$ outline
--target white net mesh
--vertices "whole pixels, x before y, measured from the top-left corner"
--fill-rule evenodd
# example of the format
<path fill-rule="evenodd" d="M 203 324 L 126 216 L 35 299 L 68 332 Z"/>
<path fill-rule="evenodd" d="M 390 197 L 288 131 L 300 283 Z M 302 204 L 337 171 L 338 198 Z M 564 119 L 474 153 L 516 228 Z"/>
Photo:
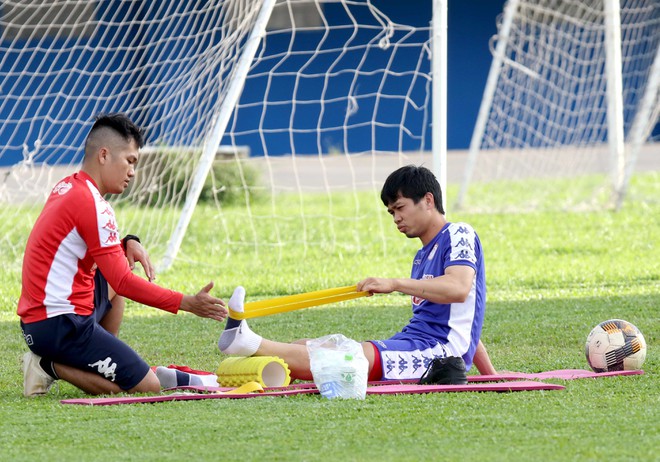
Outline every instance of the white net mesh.
<path fill-rule="evenodd" d="M 427 162 L 430 120 L 430 8 L 421 25 L 400 24 L 367 1 L 330 1 L 278 0 L 244 84 L 244 88 L 227 127 L 192 220 L 213 223 L 201 242 L 184 239 L 182 245 L 203 246 L 210 264 L 221 264 L 229 254 L 246 248 L 258 255 L 264 249 L 280 259 L 288 244 L 337 251 L 359 251 L 363 246 L 386 248 L 385 228 L 377 193 L 386 174 L 398 165 Z M 29 230 L 54 183 L 79 167 L 83 142 L 97 112 L 124 112 L 146 130 L 148 145 L 141 156 L 137 177 L 127 194 L 112 199 L 123 233 L 139 234 L 157 262 L 162 258 L 177 224 L 205 143 L 209 140 L 249 39 L 264 1 L 158 2 L 59 0 L 30 2 L 2 2 L 0 57 L 0 202 L 1 249 L 6 261 L 18 266 Z M 371 224 L 368 237 L 350 230 L 359 223 Z M 311 222 L 324 224 L 325 233 L 312 232 Z M 188 259 L 185 250 L 177 254 L 179 261 Z"/>
<path fill-rule="evenodd" d="M 472 174 L 463 185 L 463 191 L 471 190 L 462 205 L 474 210 L 518 209 L 603 207 L 610 199 L 611 174 L 619 167 L 612 159 L 608 148 L 607 85 L 613 83 L 607 76 L 607 48 L 604 0 L 536 0 L 519 2 L 512 20 L 483 134 L 478 140 L 479 155 L 475 157 Z M 632 125 L 642 106 L 642 96 L 650 97 L 653 110 L 648 113 L 642 136 L 645 141 L 658 120 L 658 93 L 646 94 L 660 40 L 660 4 L 653 0 L 621 0 L 621 27 L 623 103 L 624 133 L 629 134 Z M 505 180 L 525 180 L 512 187 L 511 201 L 498 204 L 488 203 L 488 189 Z M 639 154 L 646 157 L 657 156 L 657 147 L 646 145 Z M 564 181 L 533 181 L 539 178 L 556 178 Z M 499 30 L 502 35 L 502 15 Z M 579 176 L 585 181 L 575 181 Z M 629 149 L 626 156 L 633 156 Z"/>

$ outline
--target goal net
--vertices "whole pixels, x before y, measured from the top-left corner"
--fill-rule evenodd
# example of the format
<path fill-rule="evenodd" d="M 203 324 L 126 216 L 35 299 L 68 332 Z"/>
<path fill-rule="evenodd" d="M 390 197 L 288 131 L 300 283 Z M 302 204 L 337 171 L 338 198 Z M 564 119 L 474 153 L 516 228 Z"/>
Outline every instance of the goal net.
<path fill-rule="evenodd" d="M 135 180 L 125 194 L 111 198 L 122 232 L 140 235 L 155 262 L 187 264 L 187 248 L 203 254 L 207 265 L 223 266 L 229 256 L 242 252 L 253 255 L 267 254 L 272 263 L 282 258 L 289 246 L 302 246 L 316 253 L 385 252 L 390 231 L 377 194 L 386 175 L 396 167 L 410 163 L 429 165 L 431 70 L 431 8 L 420 24 L 408 24 L 379 9 L 370 1 L 255 0 L 134 2 L 130 1 L 43 0 L 31 2 L 7 1 L 1 3 L 0 82 L 0 236 L 3 261 L 18 267 L 29 231 L 55 182 L 80 168 L 83 141 L 98 112 L 124 112 L 145 129 L 148 144 L 142 152 Z M 191 239 L 187 234 L 190 225 L 197 229 Z"/>
<path fill-rule="evenodd" d="M 492 44 L 493 61 L 474 133 L 457 202 L 459 206 L 472 210 L 537 210 L 541 208 L 577 210 L 620 206 L 639 158 L 659 169 L 658 146 L 646 142 L 658 122 L 660 103 L 658 84 L 660 77 L 660 3 L 653 0 L 510 0 L 499 19 L 498 34 Z"/>

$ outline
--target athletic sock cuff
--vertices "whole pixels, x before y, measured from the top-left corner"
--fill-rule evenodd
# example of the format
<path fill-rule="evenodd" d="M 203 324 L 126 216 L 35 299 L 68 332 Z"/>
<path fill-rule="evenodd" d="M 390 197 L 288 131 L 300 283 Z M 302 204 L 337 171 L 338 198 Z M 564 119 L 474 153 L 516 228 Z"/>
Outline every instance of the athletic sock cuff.
<path fill-rule="evenodd" d="M 42 357 L 39 362 L 39 364 L 43 371 L 47 374 L 54 379 L 58 380 L 60 378 L 59 377 L 56 372 L 54 366 L 54 362 L 48 359 Z"/>

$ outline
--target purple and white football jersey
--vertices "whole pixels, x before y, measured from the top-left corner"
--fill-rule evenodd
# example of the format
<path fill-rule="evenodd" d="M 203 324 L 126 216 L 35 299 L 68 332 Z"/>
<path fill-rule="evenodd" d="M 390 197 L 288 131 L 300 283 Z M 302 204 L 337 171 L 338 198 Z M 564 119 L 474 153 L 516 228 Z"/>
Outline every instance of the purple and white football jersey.
<path fill-rule="evenodd" d="M 462 356 L 469 370 L 480 337 L 484 318 L 486 298 L 485 267 L 480 240 L 472 227 L 464 223 L 447 223 L 434 239 L 417 252 L 413 262 L 411 277 L 415 279 L 429 279 L 444 275 L 447 267 L 454 265 L 466 265 L 475 269 L 475 275 L 470 293 L 463 303 L 438 304 L 418 297 L 411 297 L 413 316 L 403 330 L 387 340 L 374 341 L 381 354 L 384 379 L 401 379 L 418 378 L 426 369 L 431 360 L 436 356 Z"/>

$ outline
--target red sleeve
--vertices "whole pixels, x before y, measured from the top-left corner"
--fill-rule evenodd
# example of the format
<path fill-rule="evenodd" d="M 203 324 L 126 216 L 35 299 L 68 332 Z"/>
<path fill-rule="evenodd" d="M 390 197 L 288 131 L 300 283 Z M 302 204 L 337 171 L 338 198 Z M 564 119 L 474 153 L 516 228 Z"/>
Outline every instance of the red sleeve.
<path fill-rule="evenodd" d="M 163 288 L 136 275 L 131 272 L 128 263 L 120 246 L 115 246 L 113 252 L 109 252 L 94 256 L 94 259 L 99 269 L 112 288 L 120 295 L 140 303 L 161 309 L 176 314 L 180 306 L 183 297 L 182 293 Z"/>

